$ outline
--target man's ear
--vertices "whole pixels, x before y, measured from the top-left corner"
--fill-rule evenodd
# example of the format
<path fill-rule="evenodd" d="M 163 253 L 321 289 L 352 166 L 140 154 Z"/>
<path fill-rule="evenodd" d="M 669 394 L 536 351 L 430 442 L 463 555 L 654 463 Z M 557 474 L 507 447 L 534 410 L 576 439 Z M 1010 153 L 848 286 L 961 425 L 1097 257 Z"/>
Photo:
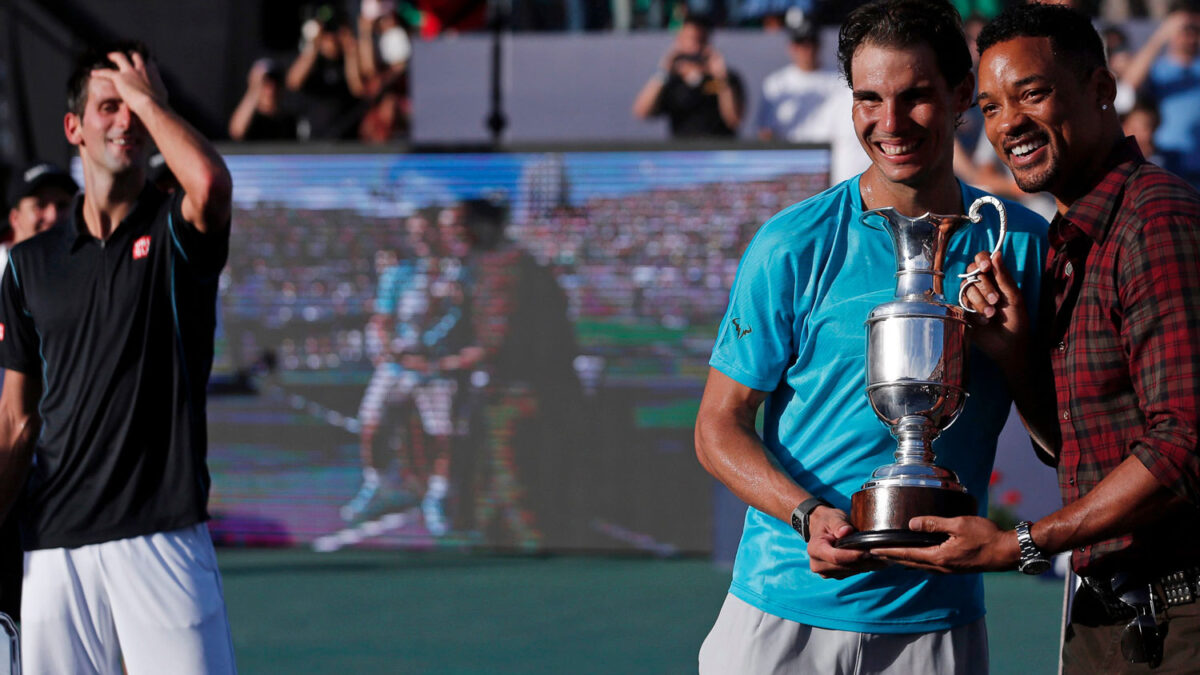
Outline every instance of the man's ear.
<path fill-rule="evenodd" d="M 1095 104 L 1097 108 L 1106 105 L 1111 109 L 1114 107 L 1114 101 L 1116 96 L 1117 84 L 1115 77 L 1107 68 L 1102 67 L 1094 69 L 1089 84 L 1094 93 L 1095 99 Z"/>
<path fill-rule="evenodd" d="M 72 145 L 78 146 L 83 143 L 81 128 L 82 121 L 79 115 L 72 112 L 67 112 L 64 117 L 64 130 L 66 138 Z"/>

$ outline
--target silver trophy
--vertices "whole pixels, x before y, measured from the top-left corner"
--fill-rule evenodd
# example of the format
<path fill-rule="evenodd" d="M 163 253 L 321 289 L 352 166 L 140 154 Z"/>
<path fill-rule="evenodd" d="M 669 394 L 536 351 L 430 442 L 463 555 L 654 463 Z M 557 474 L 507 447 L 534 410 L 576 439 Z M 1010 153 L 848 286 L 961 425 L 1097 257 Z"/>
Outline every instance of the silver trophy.
<path fill-rule="evenodd" d="M 1007 218 L 1004 206 L 995 197 L 983 196 L 972 203 L 967 216 L 926 214 L 917 218 L 907 218 L 891 207 L 867 211 L 861 218 L 867 225 L 872 217 L 884 221 L 894 246 L 897 262 L 897 285 L 894 300 L 874 307 L 867 320 L 867 394 L 874 411 L 898 442 L 894 463 L 879 467 L 852 499 L 850 519 L 858 531 L 838 541 L 839 547 L 856 549 L 929 546 L 945 541 L 946 534 L 915 532 L 906 527 L 910 518 L 920 515 L 958 516 L 976 513 L 976 501 L 961 484 L 953 471 L 935 464 L 932 441 L 956 420 L 966 401 L 969 325 L 961 295 L 976 279 L 977 271 L 963 275 L 957 304 L 948 304 L 943 296 L 944 260 L 950 236 L 966 223 L 980 223 L 979 207 L 989 203 L 1000 213 L 1000 234 L 993 255 L 1001 249 L 1006 233 Z"/>

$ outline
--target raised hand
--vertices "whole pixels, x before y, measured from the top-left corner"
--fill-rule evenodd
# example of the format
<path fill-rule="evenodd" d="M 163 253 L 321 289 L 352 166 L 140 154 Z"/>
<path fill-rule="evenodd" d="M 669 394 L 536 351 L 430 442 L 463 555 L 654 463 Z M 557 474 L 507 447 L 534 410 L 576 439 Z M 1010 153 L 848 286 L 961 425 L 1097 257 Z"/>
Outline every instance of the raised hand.
<path fill-rule="evenodd" d="M 112 84 L 122 99 L 132 107 L 142 100 L 152 101 L 165 105 L 167 98 L 167 93 L 156 66 L 152 61 L 148 62 L 138 53 L 111 52 L 106 56 L 117 66 L 116 70 L 108 69 L 98 69 L 91 72 L 91 77 L 107 80 Z"/>
<path fill-rule="evenodd" d="M 979 274 L 961 294 L 963 304 L 976 313 L 967 315 L 975 327 L 971 338 L 972 342 L 997 362 L 1002 362 L 1022 353 L 1026 347 L 1030 331 L 1030 320 L 1023 298 L 1017 285 L 1004 265 L 999 253 L 993 260 L 987 252 L 979 252 L 968 269 L 968 273 L 978 270 Z"/>
<path fill-rule="evenodd" d="M 705 49 L 705 61 L 709 74 L 716 79 L 721 80 L 727 78 L 727 66 L 724 57 L 718 50 L 710 46 Z"/>

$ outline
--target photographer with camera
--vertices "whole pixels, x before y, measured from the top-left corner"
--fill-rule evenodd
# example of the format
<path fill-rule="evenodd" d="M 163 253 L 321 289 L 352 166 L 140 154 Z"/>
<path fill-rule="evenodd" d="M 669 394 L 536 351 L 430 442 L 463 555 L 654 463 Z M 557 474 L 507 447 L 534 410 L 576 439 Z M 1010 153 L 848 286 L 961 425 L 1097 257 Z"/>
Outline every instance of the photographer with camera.
<path fill-rule="evenodd" d="M 633 116 L 642 119 L 666 115 L 669 119 L 672 138 L 721 137 L 735 137 L 744 115 L 744 90 L 740 76 L 726 65 L 723 55 L 710 44 L 712 25 L 705 17 L 690 14 L 680 28 L 672 46 L 663 57 L 658 70 L 646 83 L 636 97 L 633 106 Z"/>

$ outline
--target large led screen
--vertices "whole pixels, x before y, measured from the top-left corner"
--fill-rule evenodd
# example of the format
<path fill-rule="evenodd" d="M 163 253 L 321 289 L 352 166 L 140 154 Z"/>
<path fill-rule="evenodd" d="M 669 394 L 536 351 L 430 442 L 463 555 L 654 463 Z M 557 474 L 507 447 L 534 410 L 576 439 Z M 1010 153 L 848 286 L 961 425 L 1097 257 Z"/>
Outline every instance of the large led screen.
<path fill-rule="evenodd" d="M 711 348 L 740 255 L 761 223 L 782 208 L 828 186 L 828 151 L 793 149 L 447 154 L 227 155 L 236 188 L 231 255 L 221 283 L 217 360 L 209 399 L 212 532 L 218 541 L 234 544 L 297 544 L 328 551 L 346 547 L 484 547 L 517 550 L 640 550 L 660 553 L 712 551 L 714 483 L 694 459 L 692 428 Z"/>

